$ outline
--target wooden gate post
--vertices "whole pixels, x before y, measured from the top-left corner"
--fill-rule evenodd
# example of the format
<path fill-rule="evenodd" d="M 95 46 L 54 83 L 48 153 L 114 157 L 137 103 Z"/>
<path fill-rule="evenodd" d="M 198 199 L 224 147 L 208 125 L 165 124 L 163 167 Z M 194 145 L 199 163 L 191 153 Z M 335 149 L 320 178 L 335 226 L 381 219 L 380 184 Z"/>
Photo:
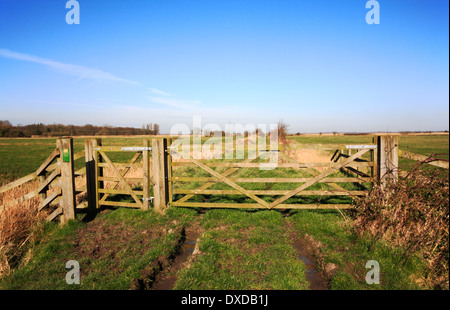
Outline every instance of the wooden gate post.
<path fill-rule="evenodd" d="M 378 179 L 382 187 L 384 187 L 390 182 L 396 182 L 398 179 L 398 136 L 383 135 L 377 137 L 377 159 L 378 161 L 377 166 L 377 170 Z"/>
<path fill-rule="evenodd" d="M 168 182 L 167 169 L 167 139 L 152 139 L 152 148 L 153 170 L 154 194 L 154 208 L 156 212 L 160 213 L 164 213 L 164 209 L 166 208 L 168 201 L 168 187 L 167 180 Z"/>
<path fill-rule="evenodd" d="M 73 138 L 65 138 L 63 139 L 59 139 L 57 143 L 60 151 L 60 155 L 59 160 L 61 171 L 61 185 L 62 193 L 61 206 L 62 208 L 61 223 L 65 223 L 69 220 L 75 219 L 75 213 L 76 209 L 75 200 L 74 168 L 73 151 Z"/>
<path fill-rule="evenodd" d="M 372 143 L 377 145 L 377 148 L 371 151 L 371 161 L 373 164 L 373 166 L 371 168 L 371 175 L 373 184 L 375 184 L 376 181 L 379 181 L 378 172 L 378 156 L 379 150 L 378 152 L 379 147 L 379 143 L 378 142 L 379 136 L 375 135 L 372 139 Z"/>
<path fill-rule="evenodd" d="M 91 216 L 95 216 L 97 209 L 97 200 L 96 177 L 95 154 L 94 148 L 100 146 L 101 146 L 101 139 L 85 139 L 85 156 L 86 178 L 87 197 L 88 207 L 88 214 Z"/>
<path fill-rule="evenodd" d="M 149 142 L 146 138 L 143 142 L 145 148 L 148 148 L 142 152 L 143 158 L 143 205 L 142 209 L 144 210 L 148 210 L 149 209 L 150 201 L 150 151 L 148 150 L 149 144 Z"/>

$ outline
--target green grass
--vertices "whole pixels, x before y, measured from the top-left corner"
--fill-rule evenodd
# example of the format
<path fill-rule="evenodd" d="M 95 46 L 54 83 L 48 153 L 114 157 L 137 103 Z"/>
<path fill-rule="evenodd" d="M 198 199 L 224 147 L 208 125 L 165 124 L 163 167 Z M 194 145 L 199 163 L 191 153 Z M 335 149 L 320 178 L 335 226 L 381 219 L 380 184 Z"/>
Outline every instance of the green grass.
<path fill-rule="evenodd" d="M 87 224 L 81 221 L 81 214 L 77 221 L 70 221 L 60 229 L 56 223 L 47 223 L 41 237 L 29 247 L 33 254 L 30 262 L 15 270 L 11 275 L 0 280 L 0 289 L 43 289 L 47 290 L 64 289 L 91 289 L 114 290 L 127 290 L 134 279 L 141 277 L 141 271 L 160 257 L 169 255 L 175 251 L 174 245 L 180 237 L 176 229 L 191 221 L 196 213 L 192 210 L 180 209 L 172 209 L 165 215 L 159 215 L 151 210 L 147 212 L 131 209 L 122 208 L 114 211 L 102 213 L 92 222 Z M 65 280 L 66 272 L 65 265 L 68 260 L 76 260 L 80 263 L 81 285 L 68 285 Z"/>
<path fill-rule="evenodd" d="M 399 148 L 403 150 L 408 151 L 419 154 L 428 156 L 434 153 L 449 153 L 449 135 L 423 135 L 421 136 L 400 136 L 399 141 Z M 446 158 L 448 159 L 448 155 Z"/>
<path fill-rule="evenodd" d="M 199 248 L 202 253 L 194 262 L 189 269 L 184 270 L 177 281 L 175 289 L 241 290 L 250 289 L 273 289 L 296 290 L 307 289 L 309 284 L 306 279 L 304 265 L 296 256 L 296 252 L 291 246 L 283 224 L 282 215 L 276 211 L 262 211 L 252 212 L 233 210 L 211 210 L 206 213 L 202 222 L 205 231 L 202 235 Z"/>
<path fill-rule="evenodd" d="M 400 290 L 421 289 L 413 280 L 420 277 L 424 271 L 424 266 L 419 257 L 415 256 L 404 266 L 399 263 L 402 251 L 398 248 L 393 248 L 379 241 L 358 237 L 351 224 L 345 220 L 337 211 L 315 210 L 310 211 L 302 210 L 300 211 L 292 211 L 289 220 L 293 222 L 300 236 L 307 234 L 313 237 L 315 241 L 321 242 L 324 246 L 319 249 L 323 267 L 330 263 L 338 264 L 339 268 L 337 272 L 332 278 L 330 283 L 331 289 L 344 290 L 366 290 L 370 289 L 383 290 Z M 365 280 L 366 273 L 371 269 L 365 269 L 366 261 L 375 260 L 380 263 L 380 284 L 367 284 Z"/>
<path fill-rule="evenodd" d="M 401 136 L 399 139 L 399 149 L 422 155 L 429 156 L 433 154 L 443 154 L 438 156 L 438 158 L 445 159 L 449 160 L 449 139 L 448 135 L 426 135 L 422 136 Z M 399 164 L 400 168 L 404 170 L 409 170 L 418 163 L 417 162 L 409 159 L 399 158 Z M 433 169 L 433 166 L 427 165 L 422 168 L 427 169 Z"/>
<path fill-rule="evenodd" d="M 327 136 L 323 136 L 317 135 L 319 136 L 289 136 L 288 139 L 303 144 L 372 144 L 372 136 L 368 135 L 341 135 Z"/>

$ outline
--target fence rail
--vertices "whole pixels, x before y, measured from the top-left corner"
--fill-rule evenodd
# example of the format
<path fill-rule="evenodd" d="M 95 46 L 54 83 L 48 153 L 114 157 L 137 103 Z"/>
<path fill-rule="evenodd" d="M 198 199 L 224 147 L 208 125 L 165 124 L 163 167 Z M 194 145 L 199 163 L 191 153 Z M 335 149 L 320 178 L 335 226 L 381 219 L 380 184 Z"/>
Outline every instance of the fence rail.
<path fill-rule="evenodd" d="M 423 162 L 430 165 L 446 169 L 449 169 L 449 160 L 444 159 L 434 158 L 434 156 L 428 156 L 417 154 L 407 151 L 399 149 L 398 152 L 398 156 L 404 158 L 414 160 L 414 161 Z M 448 154 L 434 154 L 438 156 L 441 155 L 447 155 L 448 157 Z"/>
<path fill-rule="evenodd" d="M 73 154 L 73 143 L 71 138 L 66 139 L 61 139 L 57 140 L 56 147 L 37 169 L 36 171 L 8 184 L 0 187 L 0 194 L 18 187 L 24 184 L 38 179 L 39 183 L 38 187 L 30 192 L 14 200 L 11 204 L 20 204 L 39 195 L 41 200 L 38 207 L 38 212 L 47 208 L 54 207 L 46 219 L 50 221 L 60 216 L 62 223 L 75 217 L 75 208 L 85 206 L 82 204 L 75 206 L 76 195 L 86 192 L 86 185 L 82 185 L 75 189 L 75 179 L 80 178 L 82 179 L 86 177 L 86 166 L 74 172 L 74 161 L 81 159 L 84 155 L 84 150 Z M 65 157 L 61 156 L 65 152 Z"/>

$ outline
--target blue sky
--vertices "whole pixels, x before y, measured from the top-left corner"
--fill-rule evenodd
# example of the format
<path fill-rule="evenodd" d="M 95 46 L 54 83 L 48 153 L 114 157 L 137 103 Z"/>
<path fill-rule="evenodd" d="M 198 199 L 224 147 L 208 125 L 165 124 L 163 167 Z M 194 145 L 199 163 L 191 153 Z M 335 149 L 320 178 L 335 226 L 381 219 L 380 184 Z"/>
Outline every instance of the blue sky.
<path fill-rule="evenodd" d="M 223 127 L 225 123 L 268 124 L 282 120 L 288 124 L 291 132 L 445 130 L 449 130 L 449 1 L 380 0 L 380 24 L 366 24 L 366 0 L 239 0 L 170 0 L 126 1 L 78 0 L 80 7 L 80 24 L 66 24 L 66 0 L 54 1 L 0 0 L 0 119 L 17 124 L 42 123 L 87 124 L 141 127 L 145 123 L 160 123 L 162 132 L 169 132 L 173 124 L 184 123 L 192 128 L 193 116 L 201 116 L 203 126 L 211 122 Z"/>

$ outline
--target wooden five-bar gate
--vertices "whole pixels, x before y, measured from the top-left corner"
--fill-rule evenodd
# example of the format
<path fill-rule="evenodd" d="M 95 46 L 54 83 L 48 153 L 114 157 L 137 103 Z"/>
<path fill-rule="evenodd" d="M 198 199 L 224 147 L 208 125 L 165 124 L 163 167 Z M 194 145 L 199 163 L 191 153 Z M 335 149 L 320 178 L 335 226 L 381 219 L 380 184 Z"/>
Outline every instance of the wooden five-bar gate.
<path fill-rule="evenodd" d="M 398 149 L 398 136 L 382 135 L 373 137 L 373 143 L 362 145 L 310 145 L 301 147 L 332 151 L 327 162 L 304 162 L 289 156 L 289 152 L 279 149 L 259 149 L 251 156 L 238 160 L 210 160 L 187 158 L 176 159 L 179 151 L 170 138 L 152 138 L 151 143 L 146 138 L 141 146 L 103 146 L 101 139 L 86 139 L 84 150 L 74 154 L 72 138 L 58 139 L 56 148 L 35 172 L 0 188 L 0 194 L 34 179 L 40 179 L 38 188 L 13 202 L 20 203 L 38 195 L 42 198 L 38 209 L 51 208 L 48 221 L 60 216 L 62 222 L 75 218 L 78 209 L 86 209 L 88 213 L 95 214 L 100 207 L 129 207 L 147 210 L 151 207 L 162 214 L 167 206 L 205 208 L 318 209 L 352 208 L 352 197 L 364 195 L 376 181 L 383 184 L 398 177 L 398 158 L 402 157 L 422 161 L 427 157 Z M 448 161 L 438 160 L 429 164 L 448 169 Z M 75 170 L 74 162 L 84 157 L 86 162 L 83 168 Z M 76 195 L 86 193 L 86 202 L 77 203 Z M 272 172 L 264 173 L 268 166 Z M 282 183 L 283 189 L 275 188 Z"/>
<path fill-rule="evenodd" d="M 173 162 L 169 156 L 169 166 L 172 172 L 169 176 L 169 188 L 174 188 L 172 193 L 169 197 L 169 204 L 178 207 L 234 208 L 296 209 L 317 208 L 349 208 L 352 204 L 328 204 L 318 203 L 312 204 L 286 203 L 287 200 L 294 196 L 343 196 L 360 196 L 370 188 L 365 188 L 360 183 L 372 183 L 374 179 L 374 164 L 376 145 L 363 145 L 359 146 L 347 145 L 346 150 L 355 150 L 354 154 L 344 155 L 338 151 L 332 156 L 333 161 L 326 163 L 307 163 L 299 162 L 279 150 L 265 150 L 258 152 L 256 158 L 236 162 L 203 162 L 199 160 L 188 158 L 181 162 Z M 259 170 L 263 167 L 269 167 L 270 163 L 261 162 L 259 155 L 268 153 L 266 152 L 277 152 L 277 156 L 288 161 L 281 163 L 277 162 L 273 163 L 273 170 L 294 169 L 298 170 L 298 176 L 294 177 L 233 177 L 243 168 Z M 227 203 L 189 202 L 195 195 L 245 196 L 250 202 Z M 173 167 L 181 167 L 190 166 L 198 167 L 209 175 L 208 177 L 173 176 Z M 296 184 L 295 188 L 287 190 L 260 189 L 256 190 L 247 189 L 243 186 L 250 183 L 268 186 L 272 183 L 287 183 Z M 360 174 L 353 177 L 328 177 L 343 168 L 352 168 Z M 197 189 L 176 189 L 176 185 L 181 182 L 206 182 Z M 337 183 L 359 183 L 364 190 L 346 190 Z M 307 190 L 318 183 L 325 183 L 330 185 L 331 189 L 321 190 Z M 219 183 L 225 184 L 231 189 L 207 189 Z M 369 175 L 355 169 L 366 167 L 370 170 Z M 224 172 L 220 173 L 212 168 L 228 168 Z M 366 153 L 370 153 L 369 160 L 362 158 Z M 174 199 L 177 194 L 186 195 L 178 199 Z M 276 198 L 265 200 L 260 196 Z M 325 169 L 321 172 L 318 168 Z M 251 171 L 249 175 L 255 175 Z M 305 178 L 305 174 L 310 175 Z"/>
<path fill-rule="evenodd" d="M 166 183 L 163 177 L 168 174 L 165 169 L 167 158 L 167 141 L 163 139 L 153 139 L 151 148 L 148 140 L 143 140 L 143 146 L 122 147 L 118 146 L 102 146 L 100 140 L 91 140 L 87 142 L 88 148 L 90 166 L 92 171 L 90 174 L 88 197 L 92 197 L 91 205 L 97 209 L 104 206 L 141 208 L 139 209 L 148 210 L 152 201 L 156 211 L 162 212 L 166 205 L 167 197 L 167 192 Z M 133 155 L 129 161 L 125 162 L 113 162 L 110 157 L 112 153 L 128 153 Z M 124 196 L 128 196 L 131 202 L 127 202 Z"/>

